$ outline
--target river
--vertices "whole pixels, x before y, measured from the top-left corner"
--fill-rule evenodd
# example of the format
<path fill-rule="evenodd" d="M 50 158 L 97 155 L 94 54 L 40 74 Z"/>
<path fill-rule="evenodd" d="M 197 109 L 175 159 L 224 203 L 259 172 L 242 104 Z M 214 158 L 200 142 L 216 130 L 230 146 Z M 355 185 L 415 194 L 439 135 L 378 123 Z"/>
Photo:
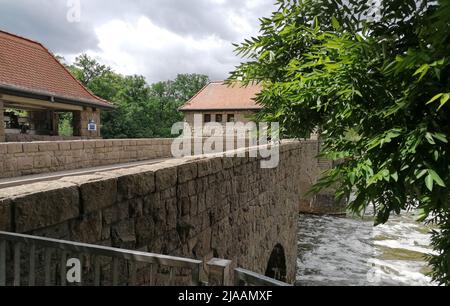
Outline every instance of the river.
<path fill-rule="evenodd" d="M 414 215 L 410 213 L 405 213 L 399 216 L 392 217 L 388 223 L 377 227 L 373 227 L 373 218 L 368 217 L 364 219 L 359 218 L 304 215 L 300 215 L 299 220 L 298 264 L 297 285 L 304 286 L 387 286 L 391 285 L 408 286 L 430 286 L 434 285 L 427 275 L 430 270 L 423 256 L 431 253 L 429 228 L 415 222 Z"/>

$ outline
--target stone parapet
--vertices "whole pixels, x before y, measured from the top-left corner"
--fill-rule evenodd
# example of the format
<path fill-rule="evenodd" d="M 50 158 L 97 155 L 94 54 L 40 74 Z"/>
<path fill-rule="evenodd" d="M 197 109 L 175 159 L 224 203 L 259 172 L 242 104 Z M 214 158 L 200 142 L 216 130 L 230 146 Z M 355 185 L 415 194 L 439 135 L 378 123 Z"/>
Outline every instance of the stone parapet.
<path fill-rule="evenodd" d="M 20 142 L 0 143 L 0 178 L 16 177 L 20 176 L 70 170 L 123 163 L 146 160 L 170 157 L 172 139 L 137 139 L 115 140 L 98 140 L 55 141 L 43 142 L 32 142 L 24 143 Z"/>
<path fill-rule="evenodd" d="M 251 157 L 247 150 L 243 157 L 225 157 L 223 153 L 204 156 L 169 160 L 161 163 L 99 173 L 93 175 L 65 178 L 54 182 L 40 183 L 0 190 L 0 230 L 11 231 L 74 241 L 201 259 L 207 262 L 214 257 L 232 260 L 234 265 L 262 274 L 273 268 L 284 272 L 284 280 L 291 283 L 295 282 L 297 255 L 297 220 L 299 196 L 301 192 L 299 182 L 304 173 L 302 167 L 302 152 L 306 143 L 289 142 L 281 145 L 279 166 L 273 169 L 260 168 L 261 157 Z M 8 145 L 1 150 L 10 154 L 24 154 L 25 150 L 36 153 L 61 151 L 92 150 L 99 144 L 101 148 L 114 148 L 114 142 L 90 142 L 22 144 Z M 154 148 L 151 141 L 137 142 L 125 139 L 120 147 L 148 146 L 151 152 Z M 283 257 L 276 261 L 281 267 L 268 267 L 274 251 L 281 248 Z M 159 140 L 158 146 L 170 144 L 165 140 Z M 146 283 L 144 275 L 137 284 Z"/>

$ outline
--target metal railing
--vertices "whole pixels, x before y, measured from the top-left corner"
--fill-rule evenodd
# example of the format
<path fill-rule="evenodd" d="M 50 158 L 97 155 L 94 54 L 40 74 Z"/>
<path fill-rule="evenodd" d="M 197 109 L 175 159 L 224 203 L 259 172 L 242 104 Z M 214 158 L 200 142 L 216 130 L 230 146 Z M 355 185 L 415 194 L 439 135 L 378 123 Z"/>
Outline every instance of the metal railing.
<path fill-rule="evenodd" d="M 239 268 L 232 269 L 233 263 L 229 260 L 213 258 L 207 263 L 209 271 L 208 280 L 208 284 L 214 286 L 232 286 L 230 285 L 239 286 L 269 286 L 273 287 L 278 286 L 292 286 L 284 282 L 273 279 L 251 271 L 245 269 Z"/>
<path fill-rule="evenodd" d="M 208 283 L 203 283 L 200 278 L 200 272 L 203 265 L 203 261 L 191 259 L 115 248 L 27 235 L 4 232 L 0 232 L 0 287 L 9 285 L 18 286 L 24 285 L 33 286 L 42 284 L 48 286 L 55 285 L 64 286 L 68 285 L 67 272 L 67 263 L 69 258 L 76 258 L 85 264 L 88 260 L 92 264 L 88 267 L 80 266 L 82 278 L 76 285 L 91 285 L 95 286 L 106 285 L 144 285 L 141 281 L 137 281 L 138 267 L 140 272 L 144 271 L 146 279 L 145 284 L 156 285 L 159 278 L 167 281 L 158 284 L 163 285 L 174 285 L 175 278 L 180 275 L 175 275 L 175 269 L 182 271 L 190 271 L 180 276 L 187 276 L 189 285 L 207 285 L 266 286 L 291 286 L 286 283 L 240 268 L 232 269 L 232 261 L 214 258 L 208 262 Z M 161 277 L 160 270 L 165 270 L 166 277 Z"/>
<path fill-rule="evenodd" d="M 272 287 L 279 286 L 291 286 L 291 285 L 271 278 L 255 273 L 251 271 L 240 268 L 236 268 L 234 271 L 234 280 L 236 286 L 274 286 Z"/>
<path fill-rule="evenodd" d="M 59 273 L 59 281 L 56 285 L 67 286 L 67 260 L 71 254 L 77 254 L 80 262 L 84 256 L 92 263 L 93 277 L 89 278 L 94 286 L 102 285 L 102 277 L 106 273 L 102 273 L 102 265 L 105 265 L 105 258 L 110 260 L 111 268 L 106 270 L 110 280 L 109 284 L 114 286 L 121 285 L 136 285 L 137 271 L 137 264 L 146 265 L 141 270 L 149 273 L 145 276 L 150 285 L 155 284 L 158 268 L 168 270 L 168 285 L 174 285 L 175 269 L 190 270 L 190 285 L 201 285 L 200 278 L 200 272 L 203 262 L 198 260 L 121 249 L 53 239 L 12 233 L 0 232 L 0 286 L 12 285 L 19 286 L 26 283 L 30 286 L 36 285 L 36 269 L 43 270 L 43 284 L 48 285 L 55 285 L 56 279 L 55 273 Z M 38 266 L 37 264 L 39 256 L 43 257 L 43 264 Z M 126 271 L 125 275 L 119 273 L 120 264 Z M 7 265 L 7 258 L 11 259 L 12 265 Z M 9 277 L 7 270 L 13 274 Z M 25 283 L 24 276 L 28 279 Z"/>

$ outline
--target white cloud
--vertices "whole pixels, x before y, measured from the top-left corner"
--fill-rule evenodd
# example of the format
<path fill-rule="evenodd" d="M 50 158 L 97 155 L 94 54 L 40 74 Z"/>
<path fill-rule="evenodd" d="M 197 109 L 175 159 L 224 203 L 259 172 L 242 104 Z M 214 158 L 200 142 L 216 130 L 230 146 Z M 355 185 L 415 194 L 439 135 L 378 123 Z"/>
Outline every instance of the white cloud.
<path fill-rule="evenodd" d="M 181 35 L 158 26 L 145 16 L 141 16 L 133 23 L 120 20 L 113 20 L 96 28 L 95 32 L 99 41 L 98 47 L 99 51 L 88 51 L 87 53 L 99 59 L 109 65 L 122 74 L 142 74 L 146 76 L 149 82 L 173 78 L 179 73 L 202 73 L 207 74 L 214 78 L 225 78 L 238 59 L 233 56 L 233 49 L 229 41 L 222 40 L 214 34 L 200 38 Z"/>
<path fill-rule="evenodd" d="M 34 0 L 34 9 L 29 8 L 29 0 L 0 0 L 2 8 L 0 12 L 0 28 L 23 35 L 42 42 L 53 51 L 64 56 L 71 63 L 79 53 L 87 53 L 123 74 L 137 74 L 146 76 L 149 82 L 174 78 L 179 73 L 201 73 L 209 75 L 213 79 L 224 79 L 233 68 L 239 63 L 240 59 L 234 55 L 232 43 L 237 43 L 250 36 L 256 35 L 259 29 L 258 18 L 269 14 L 275 9 L 274 0 L 138 0 L 131 1 L 115 0 L 82 0 L 82 16 L 80 24 L 63 22 L 67 12 L 65 1 L 53 0 Z"/>

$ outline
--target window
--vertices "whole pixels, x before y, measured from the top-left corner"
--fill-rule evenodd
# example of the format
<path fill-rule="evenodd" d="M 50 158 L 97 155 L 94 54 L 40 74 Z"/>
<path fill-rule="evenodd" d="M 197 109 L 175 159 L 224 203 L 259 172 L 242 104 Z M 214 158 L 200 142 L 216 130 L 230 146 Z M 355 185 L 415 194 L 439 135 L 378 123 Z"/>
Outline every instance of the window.
<path fill-rule="evenodd" d="M 211 115 L 209 114 L 204 114 L 204 123 L 208 123 L 211 122 Z"/>
<path fill-rule="evenodd" d="M 235 115 L 233 114 L 228 114 L 227 117 L 227 122 L 234 122 L 235 120 Z"/>
<path fill-rule="evenodd" d="M 223 115 L 221 114 L 216 114 L 215 119 L 216 122 L 221 123 L 223 122 Z"/>

